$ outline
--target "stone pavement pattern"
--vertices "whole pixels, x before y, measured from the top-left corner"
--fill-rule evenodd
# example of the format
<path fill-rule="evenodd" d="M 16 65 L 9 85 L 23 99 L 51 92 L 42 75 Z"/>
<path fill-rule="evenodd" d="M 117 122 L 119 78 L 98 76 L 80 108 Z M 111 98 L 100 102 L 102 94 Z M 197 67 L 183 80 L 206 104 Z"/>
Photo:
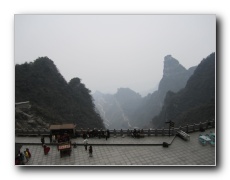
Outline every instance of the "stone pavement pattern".
<path fill-rule="evenodd" d="M 58 151 L 56 146 L 50 146 L 50 151 L 48 155 L 44 155 L 43 149 L 41 145 L 23 145 L 20 151 L 24 151 L 28 147 L 32 155 L 31 160 L 25 165 L 46 165 L 57 166 L 61 165 L 80 166 L 127 166 L 140 166 L 144 165 L 148 166 L 181 165 L 207 165 L 216 166 L 216 148 L 208 144 L 204 146 L 199 143 L 198 137 L 201 132 L 190 133 L 190 141 L 185 141 L 177 137 L 176 137 L 171 145 L 167 148 L 160 146 L 141 145 L 137 146 L 128 146 L 124 144 L 142 144 L 140 143 L 149 144 L 166 142 L 170 143 L 172 141 L 173 137 L 164 136 L 150 137 L 135 139 L 128 137 L 123 138 L 119 137 L 116 138 L 110 137 L 107 142 L 104 138 L 99 139 L 97 138 L 89 139 L 89 143 L 95 144 L 99 143 L 112 144 L 120 143 L 125 145 L 119 146 L 111 146 L 105 145 L 101 146 L 93 145 L 93 157 L 89 157 L 88 151 L 85 151 L 84 146 L 77 146 L 77 148 L 72 148 L 71 156 L 64 156 L 60 159 L 60 152 Z M 24 143 L 29 142 L 40 143 L 40 137 L 16 137 L 14 142 L 20 142 Z M 82 144 L 83 140 L 81 137 L 71 141 Z M 210 131 L 215 132 L 215 129 L 210 129 L 203 133 L 204 135 Z M 45 142 L 49 142 L 48 137 Z"/>

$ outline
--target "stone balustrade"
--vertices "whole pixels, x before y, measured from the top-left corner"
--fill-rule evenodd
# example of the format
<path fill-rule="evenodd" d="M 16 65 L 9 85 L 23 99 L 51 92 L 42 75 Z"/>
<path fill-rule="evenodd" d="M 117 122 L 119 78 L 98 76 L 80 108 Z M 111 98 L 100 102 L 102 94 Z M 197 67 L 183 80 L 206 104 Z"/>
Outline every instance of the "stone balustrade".
<path fill-rule="evenodd" d="M 199 124 L 195 124 L 195 123 L 191 125 L 182 126 L 175 128 L 171 128 L 170 130 L 166 128 L 158 129 L 140 129 L 140 134 L 142 134 L 144 136 L 165 136 L 169 135 L 169 131 L 170 131 L 170 135 L 175 135 L 176 133 L 176 131 L 181 130 L 187 133 L 195 132 L 197 131 L 201 131 L 201 129 L 206 130 L 206 129 L 215 128 L 215 121 L 208 121 L 204 122 L 200 122 Z M 16 129 L 15 131 L 15 135 L 18 136 L 39 136 L 41 135 L 46 136 L 50 135 L 50 131 L 47 129 L 32 129 L 34 130 L 26 129 Z M 112 129 L 114 130 L 109 130 L 110 136 L 131 136 L 131 131 L 132 133 L 134 129 L 118 129 L 120 130 Z M 90 130 L 76 129 L 76 135 L 78 136 L 82 136 L 83 133 L 87 133 L 87 131 L 93 132 Z M 100 129 L 98 129 L 97 132 L 100 132 Z M 102 131 L 105 132 L 105 130 Z"/>

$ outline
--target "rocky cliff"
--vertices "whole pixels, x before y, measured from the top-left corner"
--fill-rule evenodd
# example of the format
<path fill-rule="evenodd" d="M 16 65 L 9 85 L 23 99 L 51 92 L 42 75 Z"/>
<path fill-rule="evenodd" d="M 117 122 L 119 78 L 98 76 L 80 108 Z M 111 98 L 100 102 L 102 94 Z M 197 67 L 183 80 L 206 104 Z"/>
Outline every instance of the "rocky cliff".
<path fill-rule="evenodd" d="M 103 95 L 102 93 L 93 95 L 95 102 L 96 106 L 99 110 L 101 115 L 104 119 L 105 122 L 110 122 L 110 127 L 116 128 L 135 127 L 143 128 L 145 127 L 149 127 L 151 123 L 153 117 L 159 114 L 164 103 L 165 96 L 168 91 L 177 92 L 181 89 L 185 87 L 186 83 L 189 78 L 193 73 L 196 67 L 193 67 L 188 70 L 181 65 L 178 60 L 177 60 L 170 55 L 166 55 L 164 59 L 164 63 L 163 76 L 159 84 L 158 90 L 157 90 L 143 98 L 138 94 L 130 89 L 120 88 L 115 95 Z M 106 117 L 103 115 L 106 114 Z"/>
<path fill-rule="evenodd" d="M 203 59 L 196 69 L 193 74 L 189 79 L 185 87 L 178 92 L 177 93 L 170 91 L 167 94 L 160 114 L 153 119 L 153 123 L 155 127 L 163 127 L 165 122 L 170 120 L 175 122 L 176 126 L 184 125 L 194 123 L 198 123 L 203 121 L 215 119 L 215 53 L 211 53 L 207 58 Z"/>

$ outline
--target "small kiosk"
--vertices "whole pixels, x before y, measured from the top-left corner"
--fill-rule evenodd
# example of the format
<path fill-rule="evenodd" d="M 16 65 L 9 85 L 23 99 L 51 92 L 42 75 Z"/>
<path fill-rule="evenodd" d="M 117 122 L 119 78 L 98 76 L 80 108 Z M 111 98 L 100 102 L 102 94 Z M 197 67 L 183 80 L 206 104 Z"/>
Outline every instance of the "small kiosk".
<path fill-rule="evenodd" d="M 76 125 L 74 124 L 63 124 L 59 125 L 50 125 L 50 135 L 56 137 L 53 139 L 58 142 L 57 147 L 58 151 L 60 151 L 60 157 L 62 157 L 66 154 L 70 156 L 71 154 L 72 149 L 71 144 L 70 137 L 74 137 L 75 135 L 75 131 Z"/>
<path fill-rule="evenodd" d="M 62 159 L 63 155 L 69 155 L 70 157 L 72 149 L 71 146 L 71 142 L 70 141 L 68 142 L 64 142 L 58 143 L 58 147 L 57 145 L 58 151 L 60 151 L 60 156 Z"/>
<path fill-rule="evenodd" d="M 67 134 L 71 137 L 75 137 L 76 132 L 75 128 L 76 130 L 76 125 L 74 124 L 62 124 L 60 125 L 50 125 L 50 134 L 51 136 L 55 135 L 56 137 L 59 136 L 64 136 L 62 135 Z"/>

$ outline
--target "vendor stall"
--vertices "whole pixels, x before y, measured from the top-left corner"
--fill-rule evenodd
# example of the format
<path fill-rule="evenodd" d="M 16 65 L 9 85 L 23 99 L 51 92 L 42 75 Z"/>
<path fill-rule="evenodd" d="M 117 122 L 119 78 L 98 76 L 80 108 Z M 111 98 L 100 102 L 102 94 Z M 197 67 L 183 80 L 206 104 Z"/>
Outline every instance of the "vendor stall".
<path fill-rule="evenodd" d="M 62 137 L 64 134 L 65 136 L 68 135 L 70 137 L 75 137 L 76 132 L 75 128 L 76 130 L 76 125 L 74 124 L 62 124 L 58 125 L 50 125 L 50 135 L 51 137 L 55 137 L 55 141 L 56 139 L 57 141 L 58 137 Z"/>
<path fill-rule="evenodd" d="M 59 143 L 58 146 L 58 151 L 60 151 L 60 156 L 62 159 L 63 155 L 69 155 L 70 157 L 72 149 L 71 146 L 71 142 L 65 142 L 63 143 Z"/>

